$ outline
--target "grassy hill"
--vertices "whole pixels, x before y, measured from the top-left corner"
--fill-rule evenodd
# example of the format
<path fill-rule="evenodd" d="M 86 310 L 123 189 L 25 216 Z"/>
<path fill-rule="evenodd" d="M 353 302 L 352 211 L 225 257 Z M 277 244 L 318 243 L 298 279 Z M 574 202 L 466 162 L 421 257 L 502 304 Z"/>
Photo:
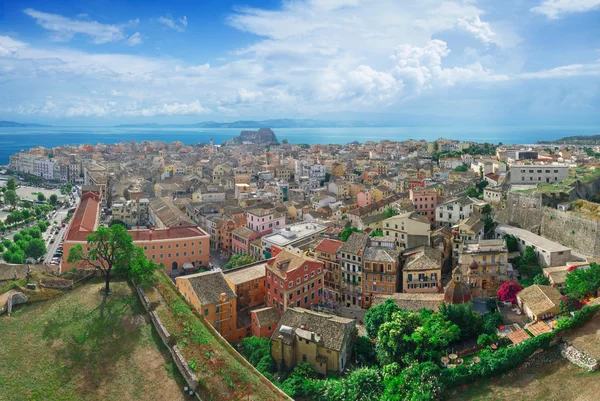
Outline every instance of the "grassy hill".
<path fill-rule="evenodd" d="M 111 283 L 112 295 L 106 299 L 99 292 L 102 283 L 94 283 L 82 286 L 53 300 L 20 307 L 11 317 L 0 316 L 0 400 L 184 400 L 181 390 L 185 385 L 168 352 L 154 331 L 134 290 L 125 282 Z"/>

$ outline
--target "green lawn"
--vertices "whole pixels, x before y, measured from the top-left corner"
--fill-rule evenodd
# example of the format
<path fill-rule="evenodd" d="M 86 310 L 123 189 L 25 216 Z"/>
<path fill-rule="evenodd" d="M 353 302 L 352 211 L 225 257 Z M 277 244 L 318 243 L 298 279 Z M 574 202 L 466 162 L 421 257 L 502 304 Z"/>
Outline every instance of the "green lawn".
<path fill-rule="evenodd" d="M 19 308 L 11 317 L 4 316 L 0 318 L 0 400 L 182 400 L 183 396 L 180 390 L 184 384 L 167 351 L 151 325 L 133 289 L 125 282 L 113 283 L 111 296 L 107 299 L 100 294 L 101 282 L 92 282 L 49 301 L 36 303 Z"/>

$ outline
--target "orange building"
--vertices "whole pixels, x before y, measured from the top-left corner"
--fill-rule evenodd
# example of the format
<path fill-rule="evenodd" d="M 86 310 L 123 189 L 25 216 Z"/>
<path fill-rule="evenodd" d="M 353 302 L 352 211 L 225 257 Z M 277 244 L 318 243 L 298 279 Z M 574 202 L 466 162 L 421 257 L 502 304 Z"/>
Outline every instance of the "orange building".
<path fill-rule="evenodd" d="M 265 307 L 251 311 L 250 315 L 252 324 L 251 325 L 251 335 L 259 337 L 271 337 L 281 317 L 278 312 L 274 307 Z"/>
<path fill-rule="evenodd" d="M 185 276 L 176 277 L 176 285 L 178 289 L 188 302 L 192 304 L 204 318 L 209 323 L 228 341 L 235 341 L 237 322 L 237 298 L 232 285 L 221 272 L 215 271 L 211 271 Z"/>
<path fill-rule="evenodd" d="M 235 334 L 232 338 L 232 341 L 239 342 L 244 338 L 251 335 L 251 312 L 256 309 L 264 308 L 266 293 L 265 286 L 266 262 L 262 261 L 222 272 L 225 278 L 234 292 L 237 298 L 236 303 L 236 319 Z"/>
<path fill-rule="evenodd" d="M 178 226 L 158 229 L 143 229 L 129 230 L 128 232 L 133 238 L 134 245 L 142 247 L 145 251 L 146 257 L 165 267 L 167 273 L 174 274 L 189 268 L 196 268 L 209 265 L 210 261 L 209 247 L 210 235 L 197 226 L 183 224 L 179 223 Z M 92 268 L 85 262 L 81 262 L 75 265 L 67 262 L 70 249 L 80 244 L 87 250 L 87 236 L 96 230 L 100 222 L 101 196 L 96 192 L 85 192 L 75 212 L 69 225 L 63 246 L 64 251 L 61 266 L 61 273 L 74 267 L 85 268 Z"/>
<path fill-rule="evenodd" d="M 316 247 L 314 253 L 316 258 L 324 263 L 324 300 L 325 304 L 336 304 L 340 302 L 341 296 L 341 276 L 340 263 L 337 257 L 337 250 L 344 244 L 342 241 L 326 238 L 321 241 Z"/>

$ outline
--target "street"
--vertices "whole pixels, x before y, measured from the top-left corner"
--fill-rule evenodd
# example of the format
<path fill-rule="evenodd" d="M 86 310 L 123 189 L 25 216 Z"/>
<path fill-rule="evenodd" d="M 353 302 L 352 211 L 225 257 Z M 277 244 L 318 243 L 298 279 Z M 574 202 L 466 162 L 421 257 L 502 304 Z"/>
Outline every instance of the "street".
<path fill-rule="evenodd" d="M 221 251 L 217 250 L 211 250 L 210 253 L 210 262 L 214 269 L 215 268 L 223 269 L 230 259 L 222 256 Z"/>

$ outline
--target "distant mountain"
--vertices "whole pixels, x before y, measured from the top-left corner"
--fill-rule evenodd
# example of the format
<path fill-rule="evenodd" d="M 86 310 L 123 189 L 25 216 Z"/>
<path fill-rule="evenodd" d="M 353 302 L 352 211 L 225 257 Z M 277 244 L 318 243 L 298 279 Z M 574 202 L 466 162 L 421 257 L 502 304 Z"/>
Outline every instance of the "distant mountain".
<path fill-rule="evenodd" d="M 31 123 L 19 123 L 11 121 L 0 121 L 0 127 L 50 127 L 50 125 L 46 125 Z"/>
<path fill-rule="evenodd" d="M 224 145 L 228 145 L 248 143 L 257 144 L 262 144 L 266 145 L 271 144 L 279 144 L 278 140 L 274 132 L 269 128 L 261 128 L 256 131 L 249 131 L 245 130 L 241 132 L 239 136 L 235 137 L 231 140 L 224 142 Z"/>
<path fill-rule="evenodd" d="M 325 128 L 348 127 L 369 127 L 378 126 L 375 124 L 367 123 L 363 121 L 332 121 L 305 119 L 272 119 L 270 120 L 255 121 L 253 120 L 243 120 L 231 122 L 219 122 L 211 121 L 192 124 L 168 124 L 162 125 L 153 123 L 139 124 L 124 124 L 116 126 L 122 128 L 252 128 L 256 127 L 285 128 Z"/>
<path fill-rule="evenodd" d="M 556 140 L 546 141 L 538 141 L 538 144 L 564 144 L 587 145 L 596 145 L 600 144 L 600 135 L 596 134 L 597 135 L 581 135 L 565 137 Z"/>

